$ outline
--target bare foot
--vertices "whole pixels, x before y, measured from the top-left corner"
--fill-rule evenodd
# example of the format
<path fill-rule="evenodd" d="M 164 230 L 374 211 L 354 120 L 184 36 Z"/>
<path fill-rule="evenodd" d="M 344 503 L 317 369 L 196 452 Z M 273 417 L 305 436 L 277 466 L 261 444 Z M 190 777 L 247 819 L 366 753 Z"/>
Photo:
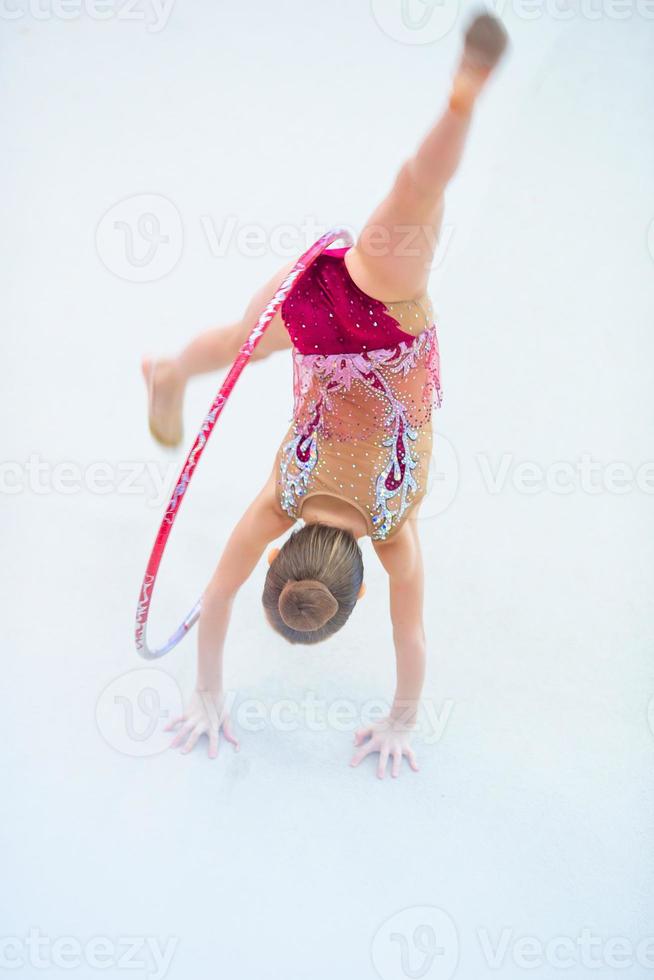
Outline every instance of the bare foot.
<path fill-rule="evenodd" d="M 466 30 L 463 55 L 453 83 L 450 107 L 455 111 L 467 113 L 471 111 L 475 101 L 491 73 L 505 52 L 508 41 L 506 30 L 498 19 L 490 14 L 485 13 L 477 16 Z"/>
<path fill-rule="evenodd" d="M 178 446 L 182 441 L 183 433 L 182 413 L 185 384 L 184 378 L 174 361 L 144 359 L 142 363 L 142 372 L 148 391 L 149 428 L 154 438 L 162 445 L 171 448 Z"/>

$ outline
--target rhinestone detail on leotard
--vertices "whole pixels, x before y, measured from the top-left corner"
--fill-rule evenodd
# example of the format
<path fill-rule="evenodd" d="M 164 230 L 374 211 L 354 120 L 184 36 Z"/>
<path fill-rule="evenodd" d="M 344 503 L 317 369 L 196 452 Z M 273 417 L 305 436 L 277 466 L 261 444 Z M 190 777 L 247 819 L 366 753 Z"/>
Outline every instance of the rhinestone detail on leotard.
<path fill-rule="evenodd" d="M 382 541 L 394 534 L 426 491 L 432 442 L 431 414 L 434 402 L 440 404 L 439 354 L 430 298 L 384 303 L 365 294 L 352 280 L 345 264 L 345 250 L 324 253 L 302 277 L 282 307 L 282 317 L 293 343 L 294 383 L 294 420 L 278 452 L 278 494 L 281 506 L 291 517 L 300 518 L 303 503 L 309 496 L 325 494 L 346 500 L 363 512 L 371 538 Z"/>
<path fill-rule="evenodd" d="M 384 541 L 400 524 L 410 506 L 421 496 L 427 475 L 431 442 L 430 414 L 433 399 L 440 403 L 436 333 L 433 327 L 394 348 L 346 354 L 308 355 L 294 352 L 295 412 L 290 438 L 283 444 L 280 455 L 281 505 L 290 516 L 299 517 L 302 499 L 310 493 L 330 492 L 353 500 L 369 517 L 371 538 Z"/>

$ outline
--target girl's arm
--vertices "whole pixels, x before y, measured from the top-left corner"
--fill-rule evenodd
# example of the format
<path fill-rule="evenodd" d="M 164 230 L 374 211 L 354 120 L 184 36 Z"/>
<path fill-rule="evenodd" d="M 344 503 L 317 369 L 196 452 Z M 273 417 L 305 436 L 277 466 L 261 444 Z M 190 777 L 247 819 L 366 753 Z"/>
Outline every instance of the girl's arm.
<path fill-rule="evenodd" d="M 239 589 L 249 577 L 260 559 L 266 546 L 286 531 L 293 522 L 277 505 L 274 492 L 274 473 L 266 485 L 236 525 L 228 541 L 215 571 L 203 596 L 199 623 L 198 668 L 197 688 L 201 690 L 222 691 L 222 673 L 223 647 L 234 598 Z"/>
<path fill-rule="evenodd" d="M 389 576 L 390 609 L 396 658 L 396 689 L 389 717 L 381 722 L 358 731 L 355 740 L 359 747 L 351 763 L 356 766 L 370 752 L 379 752 L 377 775 L 384 779 L 388 758 L 392 759 L 391 775 L 395 777 L 399 774 L 402 755 L 406 756 L 412 769 L 417 770 L 416 758 L 410 745 L 410 734 L 415 725 L 425 673 L 426 645 L 423 620 L 424 573 L 420 546 L 415 519 L 410 519 L 397 535 L 386 542 L 375 545 L 375 550 Z"/>
<path fill-rule="evenodd" d="M 275 494 L 275 477 L 273 472 L 266 485 L 241 518 L 229 538 L 217 567 L 203 596 L 199 621 L 198 666 L 196 687 L 185 713 L 169 724 L 168 731 L 181 725 L 170 747 L 176 747 L 184 743 L 183 753 L 190 751 L 202 734 L 209 734 L 209 756 L 217 756 L 219 733 L 222 727 L 226 738 L 234 744 L 238 744 L 232 733 L 223 688 L 223 649 L 234 599 L 239 589 L 250 576 L 267 545 L 286 531 L 294 523 L 277 505 Z"/>
<path fill-rule="evenodd" d="M 389 593 L 390 611 L 396 657 L 396 689 L 390 717 L 411 729 L 415 726 L 425 674 L 425 655 L 426 641 L 423 620 L 424 576 L 421 548 L 415 519 L 410 519 L 405 526 L 406 534 L 390 540 L 388 548 L 380 546 L 377 552 L 389 576 Z"/>

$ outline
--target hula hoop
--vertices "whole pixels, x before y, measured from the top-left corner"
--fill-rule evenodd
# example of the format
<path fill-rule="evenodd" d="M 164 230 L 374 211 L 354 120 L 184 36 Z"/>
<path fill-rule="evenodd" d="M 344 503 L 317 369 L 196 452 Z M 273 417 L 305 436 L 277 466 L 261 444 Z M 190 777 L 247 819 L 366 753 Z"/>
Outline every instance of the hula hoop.
<path fill-rule="evenodd" d="M 181 623 L 162 646 L 153 649 L 148 646 L 147 639 L 148 616 L 154 588 L 159 568 L 167 542 L 180 506 L 197 465 L 220 414 L 244 368 L 273 318 L 297 281 L 313 262 L 334 242 L 340 239 L 348 245 L 353 244 L 349 232 L 342 228 L 334 228 L 324 234 L 301 256 L 280 284 L 273 296 L 262 312 L 246 340 L 240 349 L 202 424 L 184 464 L 167 506 L 148 561 L 140 592 L 136 615 L 135 640 L 138 653 L 146 659 L 157 659 L 172 650 L 191 629 L 200 615 L 201 597 L 194 605 Z"/>

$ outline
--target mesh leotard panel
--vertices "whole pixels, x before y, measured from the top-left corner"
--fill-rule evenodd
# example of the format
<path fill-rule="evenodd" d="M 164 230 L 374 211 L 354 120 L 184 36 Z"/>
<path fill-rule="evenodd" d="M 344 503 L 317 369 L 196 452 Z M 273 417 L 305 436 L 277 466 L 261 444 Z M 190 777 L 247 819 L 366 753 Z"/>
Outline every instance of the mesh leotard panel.
<path fill-rule="evenodd" d="M 300 517 L 304 499 L 323 492 L 349 501 L 366 516 L 370 537 L 382 541 L 397 531 L 426 490 L 432 446 L 431 412 L 434 401 L 440 403 L 439 360 L 436 333 L 429 299 L 384 304 L 360 291 L 347 272 L 343 256 L 346 250 L 322 255 L 300 281 L 282 307 L 282 316 L 294 345 L 294 419 L 278 452 L 277 466 L 279 503 L 291 517 Z"/>

